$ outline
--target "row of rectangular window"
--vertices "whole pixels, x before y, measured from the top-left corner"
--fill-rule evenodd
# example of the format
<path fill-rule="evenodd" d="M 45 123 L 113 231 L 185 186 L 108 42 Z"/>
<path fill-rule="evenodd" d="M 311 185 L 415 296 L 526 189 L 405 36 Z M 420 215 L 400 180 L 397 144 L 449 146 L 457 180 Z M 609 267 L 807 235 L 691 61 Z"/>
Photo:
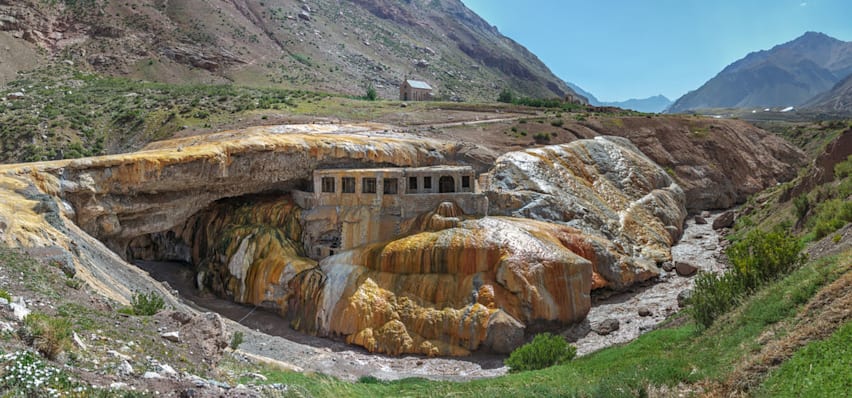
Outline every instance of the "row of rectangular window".
<path fill-rule="evenodd" d="M 398 194 L 398 180 L 395 178 L 387 178 L 383 180 L 383 193 L 388 194 Z M 355 177 L 342 177 L 341 179 L 342 193 L 355 193 L 356 187 L 356 182 Z M 377 193 L 377 178 L 362 178 L 362 193 Z M 322 193 L 332 193 L 336 192 L 335 185 L 335 177 L 321 177 Z"/>
<path fill-rule="evenodd" d="M 385 178 L 382 191 L 386 194 L 398 194 L 398 180 L 395 178 Z M 362 193 L 377 193 L 377 179 L 366 177 L 362 179 Z M 336 192 L 335 185 L 335 177 L 321 177 L 322 193 L 332 193 Z M 341 177 L 342 193 L 355 193 L 355 177 Z M 408 186 L 408 192 L 417 192 L 417 177 L 409 177 Z M 432 178 L 428 176 L 423 177 L 423 189 L 432 189 Z M 461 185 L 463 189 L 470 189 L 470 176 L 462 176 Z"/>

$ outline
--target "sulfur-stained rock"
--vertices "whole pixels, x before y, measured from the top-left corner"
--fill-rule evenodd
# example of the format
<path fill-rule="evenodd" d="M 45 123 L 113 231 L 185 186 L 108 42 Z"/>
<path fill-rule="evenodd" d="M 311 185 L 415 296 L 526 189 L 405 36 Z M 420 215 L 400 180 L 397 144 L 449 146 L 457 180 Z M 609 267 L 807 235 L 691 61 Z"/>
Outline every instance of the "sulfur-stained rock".
<path fill-rule="evenodd" d="M 461 221 L 458 227 L 422 232 L 390 242 L 370 245 L 330 257 L 321 262 L 322 272 L 327 278 L 320 295 L 315 332 L 321 335 L 344 335 L 348 342 L 364 346 L 368 350 L 392 354 L 417 353 L 428 355 L 457 355 L 481 348 L 508 353 L 523 341 L 524 326 L 540 322 L 568 324 L 582 319 L 590 308 L 591 262 L 571 250 L 571 244 L 583 241 L 578 231 L 569 227 L 530 220 L 499 217 Z"/>
<path fill-rule="evenodd" d="M 658 274 L 655 264 L 671 259 L 670 247 L 680 236 L 686 214 L 683 192 L 666 172 L 647 158 L 625 139 L 614 137 L 598 137 L 593 140 L 582 140 L 563 145 L 557 145 L 506 154 L 499 158 L 490 179 L 490 214 L 504 214 L 561 223 L 577 228 L 586 234 L 603 238 L 593 247 L 597 261 L 593 261 L 595 270 L 606 282 L 596 286 L 620 289 L 639 281 L 650 279 Z"/>

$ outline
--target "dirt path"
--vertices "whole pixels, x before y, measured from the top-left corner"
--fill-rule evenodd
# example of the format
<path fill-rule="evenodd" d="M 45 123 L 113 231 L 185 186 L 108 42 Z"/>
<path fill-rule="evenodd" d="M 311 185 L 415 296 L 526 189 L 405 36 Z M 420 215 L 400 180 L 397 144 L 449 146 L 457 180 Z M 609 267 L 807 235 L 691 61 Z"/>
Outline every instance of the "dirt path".
<path fill-rule="evenodd" d="M 289 364 L 296 370 L 314 371 L 353 381 L 363 376 L 373 376 L 381 379 L 392 380 L 410 377 L 459 381 L 500 376 L 508 370 L 501 364 L 505 356 L 478 354 L 464 358 L 391 357 L 372 353 L 336 340 L 310 336 L 291 329 L 286 320 L 271 311 L 234 303 L 197 290 L 194 285 L 193 271 L 188 264 L 168 262 L 136 262 L 139 267 L 149 272 L 153 278 L 165 282 L 178 291 L 180 298 L 201 310 L 217 312 L 247 328 L 244 342 L 239 348 L 246 353 L 266 357 Z M 612 345 L 628 342 L 651 329 L 678 310 L 676 299 L 679 292 L 692 286 L 692 279 L 664 272 L 660 282 L 614 295 L 594 297 L 591 310 L 586 321 L 567 330 L 564 334 L 579 337 L 575 343 L 581 356 Z M 693 220 L 689 221 L 682 240 L 672 249 L 675 261 L 688 261 L 703 270 L 719 271 L 723 268 L 714 260 L 719 253 L 717 236 L 710 226 L 715 216 L 711 216 L 706 225 L 696 225 Z M 602 320 L 616 318 L 620 324 L 620 329 L 605 336 L 592 331 Z M 640 316 L 637 310 L 646 306 L 651 312 L 650 316 Z"/>

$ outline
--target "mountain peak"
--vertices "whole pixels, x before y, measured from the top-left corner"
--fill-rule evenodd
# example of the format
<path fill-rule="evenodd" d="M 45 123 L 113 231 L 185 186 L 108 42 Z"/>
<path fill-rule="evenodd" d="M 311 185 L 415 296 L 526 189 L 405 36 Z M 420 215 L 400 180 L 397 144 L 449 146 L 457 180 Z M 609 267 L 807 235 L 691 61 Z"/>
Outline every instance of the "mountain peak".
<path fill-rule="evenodd" d="M 793 43 L 809 45 L 820 44 L 827 44 L 842 43 L 842 41 L 826 34 L 821 32 L 807 31 L 801 36 L 797 38 L 790 42 L 791 44 Z"/>
<path fill-rule="evenodd" d="M 777 45 L 768 50 L 753 52 L 726 67 L 717 75 L 699 88 L 684 95 L 673 104 L 669 111 L 675 113 L 705 108 L 749 108 L 753 107 L 796 106 L 800 105 L 817 95 L 830 89 L 840 80 L 852 73 L 852 42 L 844 42 L 820 32 L 810 31 L 791 41 Z"/>

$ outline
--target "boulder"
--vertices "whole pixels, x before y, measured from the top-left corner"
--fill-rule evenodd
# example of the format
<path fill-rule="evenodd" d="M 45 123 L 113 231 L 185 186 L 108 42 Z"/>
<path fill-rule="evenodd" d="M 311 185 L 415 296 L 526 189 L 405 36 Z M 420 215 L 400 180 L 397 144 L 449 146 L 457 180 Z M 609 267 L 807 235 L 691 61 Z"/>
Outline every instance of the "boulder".
<path fill-rule="evenodd" d="M 690 263 L 679 261 L 675 263 L 675 269 L 678 275 L 685 277 L 693 276 L 698 270 L 698 268 Z"/>
<path fill-rule="evenodd" d="M 298 15 L 298 18 L 303 20 L 305 21 L 309 21 L 311 20 L 311 16 L 309 12 L 302 10 L 304 11 L 300 11 Z"/>
<path fill-rule="evenodd" d="M 695 216 L 694 219 L 695 224 L 702 225 L 707 224 L 707 222 L 705 218 L 701 216 Z"/>
<path fill-rule="evenodd" d="M 675 268 L 674 263 L 670 261 L 663 262 L 661 268 L 667 272 L 672 272 Z"/>
<path fill-rule="evenodd" d="M 692 289 L 685 289 L 678 293 L 677 298 L 678 307 L 683 308 L 687 306 L 690 298 L 691 298 L 693 291 Z"/>
<path fill-rule="evenodd" d="M 730 228 L 734 226 L 735 220 L 735 214 L 732 210 L 728 210 L 719 215 L 713 222 L 712 228 L 716 230 L 724 228 Z"/>
<path fill-rule="evenodd" d="M 196 316 L 190 321 L 180 328 L 180 335 L 183 341 L 190 346 L 190 350 L 196 352 L 200 352 L 206 362 L 214 364 L 218 362 L 221 357 L 224 350 L 228 345 L 228 335 L 224 322 L 219 314 L 208 312 Z"/>
<path fill-rule="evenodd" d="M 179 332 L 177 331 L 174 331 L 170 332 L 162 333 L 161 336 L 163 339 L 174 342 L 179 342 L 181 341 Z"/>
<path fill-rule="evenodd" d="M 600 335 L 604 336 L 609 334 L 620 329 L 620 323 L 617 319 L 611 318 L 608 319 L 606 319 L 593 328 L 594 331 Z"/>
<path fill-rule="evenodd" d="M 650 316 L 652 315 L 652 311 L 647 307 L 643 306 L 638 309 L 638 315 L 642 316 L 640 317 L 645 317 Z"/>

